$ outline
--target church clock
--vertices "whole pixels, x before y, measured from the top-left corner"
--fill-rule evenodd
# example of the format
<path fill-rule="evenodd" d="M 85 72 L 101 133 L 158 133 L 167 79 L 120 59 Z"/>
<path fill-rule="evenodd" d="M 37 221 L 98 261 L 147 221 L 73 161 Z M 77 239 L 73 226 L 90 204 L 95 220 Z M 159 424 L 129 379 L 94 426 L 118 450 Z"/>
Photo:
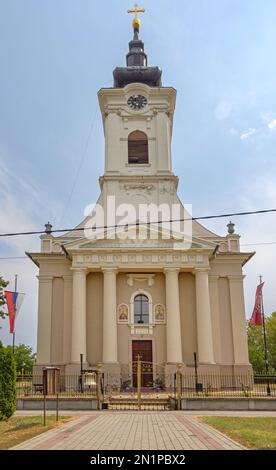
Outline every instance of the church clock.
<path fill-rule="evenodd" d="M 144 108 L 147 104 L 147 100 L 144 96 L 139 94 L 140 95 L 133 95 L 128 99 L 127 103 L 130 108 L 135 110 Z"/>

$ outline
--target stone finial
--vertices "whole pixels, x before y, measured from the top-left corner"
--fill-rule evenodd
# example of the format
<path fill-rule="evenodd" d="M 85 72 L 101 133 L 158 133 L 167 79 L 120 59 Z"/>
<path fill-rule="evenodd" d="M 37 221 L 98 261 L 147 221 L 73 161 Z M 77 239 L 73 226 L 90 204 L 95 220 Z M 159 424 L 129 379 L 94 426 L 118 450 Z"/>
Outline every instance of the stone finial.
<path fill-rule="evenodd" d="M 45 232 L 47 235 L 51 235 L 52 230 L 52 226 L 49 221 L 47 222 L 49 223 L 45 224 Z"/>
<path fill-rule="evenodd" d="M 233 235 L 235 232 L 235 224 L 230 221 L 227 225 L 228 229 L 228 234 Z"/>

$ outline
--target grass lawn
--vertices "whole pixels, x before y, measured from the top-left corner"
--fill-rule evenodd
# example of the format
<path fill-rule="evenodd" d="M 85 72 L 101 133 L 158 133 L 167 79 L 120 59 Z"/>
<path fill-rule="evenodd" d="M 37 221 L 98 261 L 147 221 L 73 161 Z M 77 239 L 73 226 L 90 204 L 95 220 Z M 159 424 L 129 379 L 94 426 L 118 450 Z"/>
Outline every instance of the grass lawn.
<path fill-rule="evenodd" d="M 229 417 L 209 416 L 200 417 L 200 421 L 201 421 L 215 428 L 229 437 L 241 444 L 245 447 L 251 449 L 260 449 L 269 450 L 273 449 L 276 450 L 276 418 L 264 417 Z"/>
<path fill-rule="evenodd" d="M 62 424 L 71 420 L 73 418 L 62 416 L 60 416 L 57 423 L 54 416 L 47 416 L 46 422 L 46 426 L 43 426 L 43 416 L 13 416 L 7 421 L 0 421 L 0 450 L 4 450 L 19 444 L 22 442 Z"/>

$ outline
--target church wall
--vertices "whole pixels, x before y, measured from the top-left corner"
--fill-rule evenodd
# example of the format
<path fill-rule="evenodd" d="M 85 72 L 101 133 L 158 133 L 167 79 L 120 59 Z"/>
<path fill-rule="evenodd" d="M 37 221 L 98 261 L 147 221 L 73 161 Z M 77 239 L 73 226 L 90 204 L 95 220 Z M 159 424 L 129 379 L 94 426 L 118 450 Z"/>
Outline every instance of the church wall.
<path fill-rule="evenodd" d="M 91 273 L 87 275 L 87 322 L 86 326 L 87 338 L 87 356 L 89 364 L 95 364 L 102 361 L 102 354 L 103 320 L 102 314 L 103 308 L 103 277 L 102 273 Z"/>
<path fill-rule="evenodd" d="M 68 328 L 64 332 L 64 284 L 63 286 L 64 279 L 71 279 L 71 263 L 64 257 L 56 258 L 48 258 L 40 260 L 39 279 L 38 319 L 37 351 L 38 352 L 36 364 L 41 365 L 61 365 L 67 360 L 64 356 L 63 348 L 65 347 L 64 338 L 66 332 L 67 343 L 71 341 L 71 335 L 67 335 Z M 69 295 L 69 316 L 71 308 L 71 299 Z"/>
<path fill-rule="evenodd" d="M 115 113 L 111 113 L 106 119 L 106 130 L 109 138 L 105 141 L 113 143 L 110 145 L 106 143 L 106 172 L 119 172 L 122 174 L 133 174 L 133 169 L 135 169 L 135 175 L 137 175 L 137 171 L 143 167 L 143 172 L 151 174 L 156 172 L 156 147 L 153 133 L 152 124 L 147 123 L 144 118 L 138 119 L 137 116 L 134 120 L 130 117 L 125 121 Z M 128 165 L 128 135 L 135 130 L 141 130 L 147 134 L 149 141 L 149 161 L 150 165 Z"/>
<path fill-rule="evenodd" d="M 197 344 L 196 321 L 196 303 L 195 280 L 193 274 L 189 273 L 179 273 L 180 305 L 181 324 L 182 336 L 182 344 L 183 362 L 188 365 L 190 365 L 194 363 L 193 353 L 197 351 Z"/>
<path fill-rule="evenodd" d="M 51 259 L 51 257 L 40 262 L 40 266 L 39 275 L 41 276 L 45 275 L 50 276 L 61 277 L 67 275 L 72 275 L 71 268 L 71 262 L 68 260 L 63 256 L 61 256 L 60 259 Z"/>
<path fill-rule="evenodd" d="M 210 265 L 211 269 L 210 274 L 213 275 L 217 275 L 223 277 L 231 276 L 235 275 L 242 275 L 242 268 L 241 261 L 239 260 L 235 260 L 235 262 L 231 262 L 230 258 L 229 262 L 216 259 L 213 260 L 215 261 L 210 261 Z"/>
<path fill-rule="evenodd" d="M 51 347 L 51 364 L 61 364 L 63 361 L 63 330 L 64 308 L 64 283 L 63 278 L 59 277 L 55 277 L 53 280 L 52 287 L 53 291 L 52 298 L 52 307 L 51 330 L 51 336 L 52 340 Z"/>
<path fill-rule="evenodd" d="M 220 320 L 221 344 L 221 364 L 233 364 L 234 360 L 233 343 L 233 338 L 231 316 L 231 309 L 230 298 L 229 283 L 228 279 L 222 277 L 218 279 L 219 287 L 219 298 Z"/>
<path fill-rule="evenodd" d="M 125 129 L 122 129 L 122 133 L 123 137 L 122 139 L 123 159 L 123 164 L 124 168 L 123 171 L 128 173 L 133 174 L 133 168 L 135 168 L 135 174 L 139 173 L 142 169 L 143 173 L 152 174 L 156 172 L 156 160 L 157 162 L 156 153 L 156 140 L 155 136 L 153 132 L 153 128 L 152 123 L 146 121 L 142 118 L 138 121 L 136 117 L 135 121 L 129 120 Z M 139 130 L 143 132 L 147 135 L 148 139 L 149 159 L 149 164 L 141 165 L 128 165 L 128 138 L 129 134 L 135 130 Z"/>
<path fill-rule="evenodd" d="M 117 305 L 124 303 L 128 305 L 130 310 L 131 295 L 140 289 L 151 296 L 153 305 L 160 303 L 164 305 L 166 301 L 165 296 L 165 281 L 163 273 L 155 273 L 153 286 L 149 286 L 147 280 L 140 281 L 134 280 L 133 286 L 129 286 L 127 283 L 127 273 L 119 273 L 117 276 Z M 118 324 L 118 361 L 126 365 L 131 359 L 132 354 L 131 347 L 131 339 L 137 339 L 136 335 L 131 335 L 131 329 L 129 325 Z M 153 362 L 166 362 L 166 325 L 156 325 L 153 329 L 153 335 L 144 335 L 143 339 L 153 339 Z"/>
<path fill-rule="evenodd" d="M 162 364 L 166 363 L 166 325 L 156 325 L 154 329 L 155 345 L 155 361 Z"/>
<path fill-rule="evenodd" d="M 131 355 L 129 358 L 129 343 L 130 329 L 128 325 L 127 324 L 123 325 L 122 324 L 117 326 L 118 330 L 117 329 L 118 339 L 118 361 L 122 364 L 128 364 L 131 359 Z"/>

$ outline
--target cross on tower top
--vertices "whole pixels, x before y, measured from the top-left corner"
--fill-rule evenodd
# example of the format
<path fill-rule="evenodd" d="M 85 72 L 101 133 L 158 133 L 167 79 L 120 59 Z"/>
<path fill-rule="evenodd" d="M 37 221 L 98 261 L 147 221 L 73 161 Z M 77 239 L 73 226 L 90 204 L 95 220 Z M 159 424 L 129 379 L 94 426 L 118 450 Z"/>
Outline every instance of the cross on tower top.
<path fill-rule="evenodd" d="M 145 9 L 139 9 L 138 5 L 139 4 L 135 3 L 134 8 L 134 10 L 128 10 L 127 13 L 134 13 L 134 15 L 135 15 L 132 23 L 133 25 L 134 30 L 138 30 L 139 32 L 140 25 L 140 21 L 138 17 L 138 13 L 145 13 Z"/>

